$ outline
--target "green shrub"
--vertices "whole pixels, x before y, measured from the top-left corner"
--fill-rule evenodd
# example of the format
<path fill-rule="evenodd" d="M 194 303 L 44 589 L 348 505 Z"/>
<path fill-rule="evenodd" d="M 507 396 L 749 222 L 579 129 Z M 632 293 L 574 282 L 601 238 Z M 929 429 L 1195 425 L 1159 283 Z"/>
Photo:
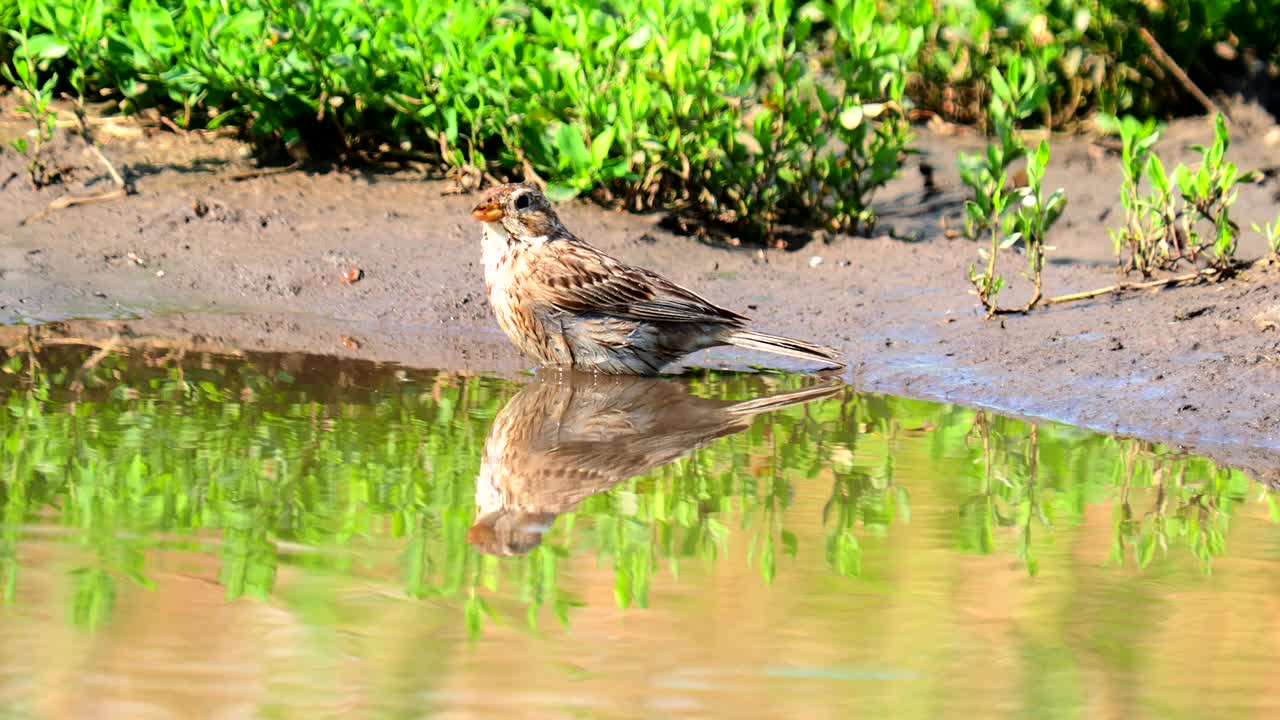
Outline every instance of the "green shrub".
<path fill-rule="evenodd" d="M 638 209 L 663 204 L 689 206 L 729 223 L 770 233 L 776 222 L 797 218 L 852 230 L 872 224 L 872 193 L 897 171 L 909 138 L 902 96 L 908 66 L 923 34 L 877 19 L 875 0 L 835 0 L 798 7 L 790 0 L 735 2 L 731 0 L 546 0 L 524 3 L 501 0 L 191 0 L 19 0 L 55 42 L 75 50 L 66 59 L 93 89 L 120 89 L 127 109 L 154 106 L 182 108 L 179 120 L 196 126 L 238 122 L 259 137 L 306 144 L 313 154 L 330 148 L 345 157 L 380 146 L 432 151 L 462 180 L 476 184 L 485 170 L 545 178 L 559 199 L 594 189 Z M 103 17 L 105 42 L 86 42 L 87 27 L 76 18 Z"/>
<path fill-rule="evenodd" d="M 1190 102 L 1186 92 L 1156 59 L 1139 30 L 1146 27 L 1178 65 L 1203 82 L 1216 77 L 1215 44 L 1225 43 L 1252 50 L 1264 59 L 1274 59 L 1280 46 L 1280 0 L 1161 0 L 1014 0 L 881 0 L 883 16 L 925 29 L 925 43 L 909 93 L 919 106 L 960 122 L 982 122 L 991 90 L 987 80 L 992 68 L 1004 67 L 1015 56 L 1031 64 L 1046 95 L 1036 117 L 1046 126 L 1061 127 L 1098 109 L 1114 114 L 1125 112 L 1139 115 L 1164 114 Z"/>
<path fill-rule="evenodd" d="M 1144 114 L 1166 112 L 1185 99 L 1139 35 L 1144 26 L 1193 77 L 1211 75 L 1215 45 L 1226 42 L 1273 58 L 1280 35 L 1280 0 L 1171 0 L 1157 4 L 1140 0 L 840 0 L 312 0 L 13 0 L 0 4 L 0 30 L 18 30 L 20 17 L 31 24 L 30 39 L 51 51 L 40 56 L 42 79 L 57 73 L 77 94 L 102 92 L 130 110 L 157 106 L 191 128 L 236 123 L 257 138 L 351 161 L 382 153 L 427 152 L 466 186 L 477 186 L 485 174 L 543 178 L 558 199 L 586 192 L 637 210 L 660 206 L 692 209 L 744 231 L 770 235 L 779 222 L 857 231 L 874 224 L 873 195 L 899 168 L 911 140 L 905 112 L 915 105 L 961 120 L 986 122 L 992 97 L 991 72 L 1019 62 L 1038 89 L 1038 103 L 1021 121 L 1062 127 L 1095 110 Z M 0 59 L 12 70 L 21 43 L 8 33 L 0 39 Z"/>
<path fill-rule="evenodd" d="M 1060 126 L 1094 107 L 1128 106 L 1131 102 L 1125 95 L 1126 68 L 1114 57 L 1097 32 L 1101 18 L 1096 17 L 1099 3 L 1086 0 L 1026 0 L 1010 3 L 987 0 L 915 0 L 911 2 L 884 2 L 886 14 L 926 28 L 925 42 L 910 91 L 919 106 L 960 122 L 984 122 L 987 103 L 993 93 L 988 81 L 992 69 L 1003 67 L 1015 59 L 1026 63 L 1044 93 L 1036 112 L 1045 125 Z"/>

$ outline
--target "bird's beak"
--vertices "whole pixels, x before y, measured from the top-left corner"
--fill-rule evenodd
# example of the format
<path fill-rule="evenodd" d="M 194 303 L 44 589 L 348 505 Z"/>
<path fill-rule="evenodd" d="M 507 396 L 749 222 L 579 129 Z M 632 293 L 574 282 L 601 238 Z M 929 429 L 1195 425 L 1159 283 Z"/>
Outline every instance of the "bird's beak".
<path fill-rule="evenodd" d="M 499 204 L 492 202 L 482 202 L 476 206 L 472 211 L 473 217 L 480 221 L 487 222 L 497 222 L 503 218 L 504 212 Z"/>

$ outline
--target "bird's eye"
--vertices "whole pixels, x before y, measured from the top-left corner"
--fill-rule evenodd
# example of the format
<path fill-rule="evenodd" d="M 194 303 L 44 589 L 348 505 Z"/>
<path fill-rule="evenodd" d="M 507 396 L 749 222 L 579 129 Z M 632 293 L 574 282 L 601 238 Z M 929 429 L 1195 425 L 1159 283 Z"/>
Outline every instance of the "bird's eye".
<path fill-rule="evenodd" d="M 517 210 L 524 210 L 530 207 L 532 200 L 528 194 L 522 194 L 517 197 L 514 202 L 514 205 Z"/>

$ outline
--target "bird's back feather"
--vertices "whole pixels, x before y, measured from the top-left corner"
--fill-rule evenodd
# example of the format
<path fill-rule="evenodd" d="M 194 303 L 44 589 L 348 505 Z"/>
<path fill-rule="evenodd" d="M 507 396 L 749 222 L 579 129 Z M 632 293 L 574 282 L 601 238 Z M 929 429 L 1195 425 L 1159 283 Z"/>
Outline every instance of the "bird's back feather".
<path fill-rule="evenodd" d="M 693 292 L 647 270 L 625 264 L 574 238 L 556 239 L 536 249 L 536 255 L 530 258 L 530 281 L 536 285 L 540 299 L 565 312 L 576 313 L 588 312 L 644 321 L 676 323 L 723 323 L 727 325 L 742 325 L 749 318 L 718 306 Z"/>

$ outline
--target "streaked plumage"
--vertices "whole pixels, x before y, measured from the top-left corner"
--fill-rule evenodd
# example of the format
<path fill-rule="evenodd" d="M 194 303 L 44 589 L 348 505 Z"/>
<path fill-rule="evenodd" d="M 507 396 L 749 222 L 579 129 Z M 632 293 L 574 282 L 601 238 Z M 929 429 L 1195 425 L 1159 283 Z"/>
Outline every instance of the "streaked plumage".
<path fill-rule="evenodd" d="M 840 354 L 833 350 L 801 341 L 746 330 L 747 317 L 719 306 L 651 271 L 626 264 L 595 249 L 566 230 L 541 190 L 526 184 L 507 184 L 488 189 L 472 213 L 483 225 L 482 257 L 489 299 L 499 325 L 520 350 L 540 364 L 611 374 L 657 374 L 663 367 L 692 352 L 721 345 L 732 345 L 841 366 Z"/>

